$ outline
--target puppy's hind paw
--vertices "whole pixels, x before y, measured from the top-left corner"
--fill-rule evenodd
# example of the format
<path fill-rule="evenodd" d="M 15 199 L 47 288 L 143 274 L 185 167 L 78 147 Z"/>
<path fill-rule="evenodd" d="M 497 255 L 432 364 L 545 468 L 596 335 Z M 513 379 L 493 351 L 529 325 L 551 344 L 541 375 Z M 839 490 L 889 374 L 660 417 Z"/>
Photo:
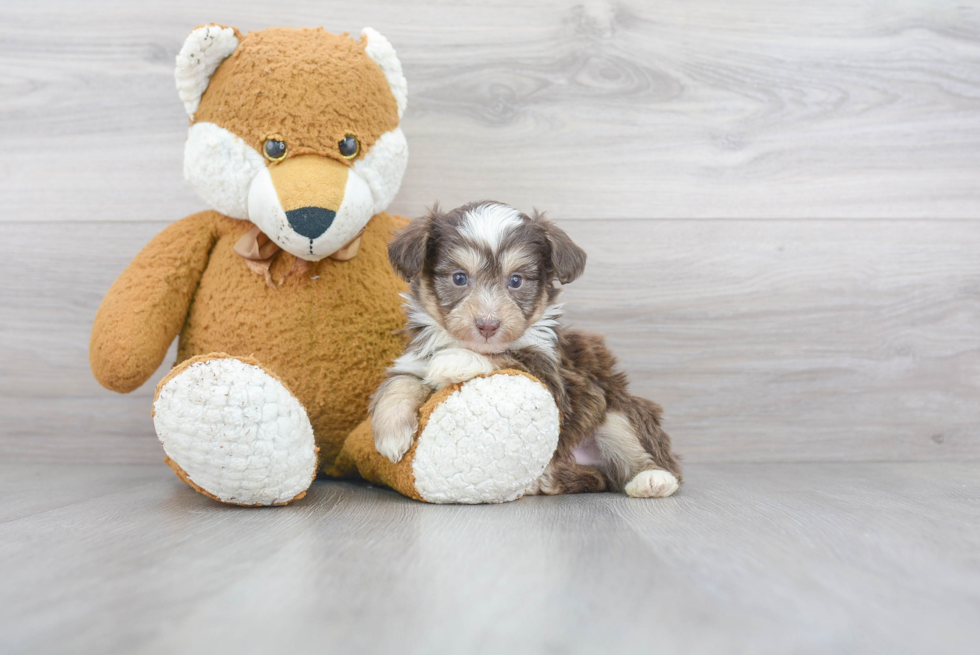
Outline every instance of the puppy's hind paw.
<path fill-rule="evenodd" d="M 669 472 L 660 469 L 640 471 L 625 487 L 625 492 L 628 496 L 636 498 L 660 498 L 669 496 L 676 492 L 679 486 L 677 478 Z"/>

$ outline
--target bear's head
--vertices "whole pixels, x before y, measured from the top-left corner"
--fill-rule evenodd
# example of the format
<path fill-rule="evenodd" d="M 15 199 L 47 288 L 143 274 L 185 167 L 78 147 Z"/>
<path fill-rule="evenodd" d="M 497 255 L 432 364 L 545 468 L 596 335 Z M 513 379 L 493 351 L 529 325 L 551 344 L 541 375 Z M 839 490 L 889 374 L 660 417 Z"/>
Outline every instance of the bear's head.
<path fill-rule="evenodd" d="M 355 239 L 373 215 L 385 211 L 398 190 L 407 162 L 407 144 L 398 124 L 407 103 L 407 84 L 393 47 L 382 35 L 367 27 L 358 40 L 317 29 L 269 29 L 242 34 L 235 28 L 212 24 L 194 29 L 177 56 L 176 78 L 178 91 L 191 121 L 184 159 L 184 175 L 211 208 L 230 217 L 251 221 L 279 247 L 305 260 L 316 261 L 334 254 Z"/>

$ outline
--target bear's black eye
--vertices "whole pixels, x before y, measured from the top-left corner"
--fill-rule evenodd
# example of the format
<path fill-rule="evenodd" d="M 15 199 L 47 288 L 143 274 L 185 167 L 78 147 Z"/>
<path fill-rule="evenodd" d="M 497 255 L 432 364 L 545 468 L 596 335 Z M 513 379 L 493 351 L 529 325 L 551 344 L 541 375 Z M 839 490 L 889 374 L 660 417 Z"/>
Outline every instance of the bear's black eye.
<path fill-rule="evenodd" d="M 283 141 L 275 139 L 267 139 L 264 145 L 263 151 L 266 158 L 271 161 L 280 161 L 286 156 L 286 146 Z"/>
<path fill-rule="evenodd" d="M 465 286 L 468 281 L 467 274 L 460 272 L 456 272 L 452 277 L 453 283 L 457 286 Z"/>
<path fill-rule="evenodd" d="M 521 287 L 523 283 L 523 276 L 515 274 L 510 277 L 508 284 L 509 288 L 513 289 L 517 289 Z"/>
<path fill-rule="evenodd" d="M 348 135 L 346 137 L 338 142 L 339 153 L 346 159 L 351 159 L 357 156 L 359 149 L 359 143 L 355 137 Z"/>

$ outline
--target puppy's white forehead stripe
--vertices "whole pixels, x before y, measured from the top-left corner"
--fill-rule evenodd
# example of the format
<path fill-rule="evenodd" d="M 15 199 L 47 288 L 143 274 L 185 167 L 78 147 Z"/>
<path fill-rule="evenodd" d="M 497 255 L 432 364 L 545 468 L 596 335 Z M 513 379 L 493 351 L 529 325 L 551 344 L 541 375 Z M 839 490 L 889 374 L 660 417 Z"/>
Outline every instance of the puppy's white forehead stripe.
<path fill-rule="evenodd" d="M 460 229 L 461 233 L 473 241 L 488 246 L 495 254 L 501 242 L 508 232 L 521 224 L 520 214 L 513 208 L 505 205 L 493 204 L 485 204 L 477 207 L 469 211 L 463 224 Z"/>

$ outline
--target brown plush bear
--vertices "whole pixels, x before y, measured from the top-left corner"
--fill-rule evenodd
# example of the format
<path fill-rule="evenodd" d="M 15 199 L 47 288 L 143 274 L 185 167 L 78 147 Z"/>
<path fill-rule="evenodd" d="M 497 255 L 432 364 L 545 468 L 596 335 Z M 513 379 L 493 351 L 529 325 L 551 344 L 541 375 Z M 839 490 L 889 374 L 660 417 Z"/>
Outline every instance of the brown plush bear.
<path fill-rule="evenodd" d="M 157 388 L 153 419 L 171 468 L 192 487 L 225 503 L 276 506 L 302 497 L 318 471 L 337 476 L 359 475 L 391 486 L 411 497 L 434 502 L 492 502 L 518 498 L 550 459 L 557 437 L 557 410 L 541 383 L 522 375 L 497 375 L 443 390 L 424 408 L 416 445 L 397 466 L 375 452 L 366 410 L 369 397 L 405 344 L 398 331 L 405 324 L 398 294 L 405 288 L 387 263 L 387 242 L 407 221 L 384 212 L 397 192 L 407 163 L 407 145 L 399 123 L 408 98 L 402 68 L 388 40 L 368 27 L 357 39 L 316 29 L 270 29 L 243 34 L 234 28 L 211 24 L 194 29 L 177 57 L 176 82 L 190 121 L 184 164 L 185 176 L 211 208 L 172 224 L 147 245 L 110 288 L 96 316 L 90 346 L 91 367 L 98 381 L 113 391 L 130 392 L 145 382 L 160 365 L 172 340 L 179 335 L 178 363 Z M 509 411 L 524 408 L 519 419 L 495 416 L 497 400 Z"/>

